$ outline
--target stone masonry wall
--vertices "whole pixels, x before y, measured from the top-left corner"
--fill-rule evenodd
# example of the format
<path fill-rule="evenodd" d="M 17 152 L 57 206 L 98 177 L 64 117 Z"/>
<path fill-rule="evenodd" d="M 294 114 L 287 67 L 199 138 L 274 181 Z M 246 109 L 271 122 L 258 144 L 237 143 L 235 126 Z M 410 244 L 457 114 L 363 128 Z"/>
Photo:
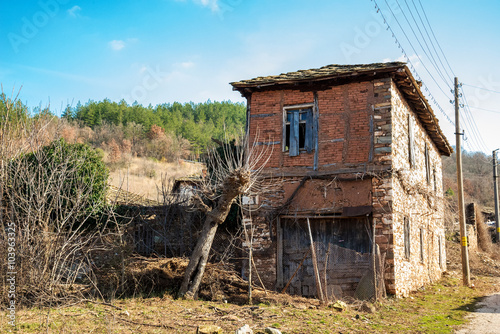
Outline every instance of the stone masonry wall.
<path fill-rule="evenodd" d="M 381 255 L 385 253 L 385 271 L 384 275 L 386 286 L 388 293 L 395 294 L 394 260 L 393 245 L 392 208 L 393 195 L 392 190 L 392 178 L 390 173 L 382 173 L 372 179 L 372 205 L 373 209 L 372 218 L 376 228 L 376 241 L 380 248 Z M 390 78 L 374 80 L 374 92 L 375 102 L 373 106 L 374 114 L 374 164 L 385 166 L 389 172 L 391 168 L 393 154 L 392 141 L 391 88 L 392 81 Z"/>
<path fill-rule="evenodd" d="M 446 270 L 444 222 L 443 216 L 444 212 L 443 203 L 441 158 L 438 151 L 396 86 L 392 83 L 392 132 L 393 202 L 392 211 L 395 291 L 396 296 L 407 296 L 409 292 L 440 278 L 442 272 Z M 410 230 L 410 258 L 405 257 L 404 222 L 405 218 L 409 220 Z M 410 165 L 409 116 L 414 122 L 414 136 L 413 145 L 415 161 L 413 166 Z M 426 162 L 426 146 L 428 151 L 428 161 Z M 430 174 L 427 179 L 427 162 Z"/>

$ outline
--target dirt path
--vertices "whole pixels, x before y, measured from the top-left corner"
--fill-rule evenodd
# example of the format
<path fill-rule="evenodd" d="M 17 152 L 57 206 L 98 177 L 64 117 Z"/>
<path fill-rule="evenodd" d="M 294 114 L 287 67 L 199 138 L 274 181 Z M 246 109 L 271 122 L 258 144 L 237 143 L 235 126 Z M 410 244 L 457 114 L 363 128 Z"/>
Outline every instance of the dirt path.
<path fill-rule="evenodd" d="M 500 293 L 498 293 L 487 297 L 482 301 L 478 304 L 478 308 L 476 312 L 471 315 L 471 322 L 465 327 L 461 329 L 456 332 L 458 334 L 496 334 L 500 333 Z"/>

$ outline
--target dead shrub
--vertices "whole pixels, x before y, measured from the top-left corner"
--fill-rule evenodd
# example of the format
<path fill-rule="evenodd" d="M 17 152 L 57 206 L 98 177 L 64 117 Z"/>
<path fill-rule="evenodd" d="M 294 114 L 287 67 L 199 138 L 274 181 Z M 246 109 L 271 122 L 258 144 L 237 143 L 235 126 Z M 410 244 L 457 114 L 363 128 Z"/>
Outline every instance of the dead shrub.
<path fill-rule="evenodd" d="M 482 251 L 491 254 L 493 253 L 493 248 L 492 237 L 487 225 L 484 222 L 484 220 L 481 214 L 478 214 L 476 220 L 477 218 L 476 222 L 478 237 L 478 245 Z"/>
<path fill-rule="evenodd" d="M 0 253 L 4 256 L 0 264 L 0 277 L 6 278 L 15 283 L 15 306 L 52 305 L 66 302 L 88 295 L 94 289 L 95 279 L 93 272 L 92 252 L 96 250 L 101 231 L 89 225 L 97 208 L 103 208 L 106 168 L 101 164 L 102 177 L 97 177 L 99 171 L 93 169 L 93 162 L 99 160 L 98 154 L 91 149 L 86 150 L 82 145 L 69 147 L 63 140 L 54 141 L 50 146 L 45 146 L 50 139 L 58 135 L 57 119 L 50 117 L 27 117 L 21 120 L 9 121 L 9 114 L 18 112 L 19 105 L 2 96 L 0 103 L 0 111 L 6 116 L 0 124 Z M 6 293 L 9 289 L 4 279 L 0 298 L 4 304 L 13 300 L 13 296 Z M 94 186 L 102 186 L 101 196 L 95 196 Z"/>

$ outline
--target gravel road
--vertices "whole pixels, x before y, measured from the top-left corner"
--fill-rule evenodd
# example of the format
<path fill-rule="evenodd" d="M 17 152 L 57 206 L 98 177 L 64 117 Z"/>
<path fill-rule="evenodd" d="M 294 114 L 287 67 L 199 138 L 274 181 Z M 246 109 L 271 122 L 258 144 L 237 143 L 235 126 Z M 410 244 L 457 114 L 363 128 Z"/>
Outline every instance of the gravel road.
<path fill-rule="evenodd" d="M 477 304 L 479 308 L 470 316 L 471 322 L 465 327 L 457 331 L 456 334 L 500 334 L 500 292 L 482 299 L 484 300 Z"/>

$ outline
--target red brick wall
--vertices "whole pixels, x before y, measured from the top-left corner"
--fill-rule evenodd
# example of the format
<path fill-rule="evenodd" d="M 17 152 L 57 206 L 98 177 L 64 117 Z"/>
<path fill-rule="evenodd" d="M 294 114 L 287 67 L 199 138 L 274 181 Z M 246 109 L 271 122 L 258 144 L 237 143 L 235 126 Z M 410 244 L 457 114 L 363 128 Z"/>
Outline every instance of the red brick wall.
<path fill-rule="evenodd" d="M 290 157 L 288 152 L 283 152 L 283 108 L 287 106 L 309 103 L 314 103 L 314 94 L 317 94 L 318 103 L 319 143 L 318 157 L 319 169 L 325 168 L 334 164 L 339 167 L 345 164 L 370 163 L 370 152 L 373 148 L 373 134 L 370 130 L 370 122 L 373 122 L 373 104 L 377 100 L 374 96 L 373 81 L 345 84 L 318 91 L 282 90 L 254 92 L 249 102 L 251 107 L 249 128 L 251 141 L 255 140 L 258 133 L 258 142 L 280 142 L 274 145 L 272 157 L 266 167 L 312 167 L 314 163 L 314 151 L 310 153 L 302 151 L 295 157 Z"/>

